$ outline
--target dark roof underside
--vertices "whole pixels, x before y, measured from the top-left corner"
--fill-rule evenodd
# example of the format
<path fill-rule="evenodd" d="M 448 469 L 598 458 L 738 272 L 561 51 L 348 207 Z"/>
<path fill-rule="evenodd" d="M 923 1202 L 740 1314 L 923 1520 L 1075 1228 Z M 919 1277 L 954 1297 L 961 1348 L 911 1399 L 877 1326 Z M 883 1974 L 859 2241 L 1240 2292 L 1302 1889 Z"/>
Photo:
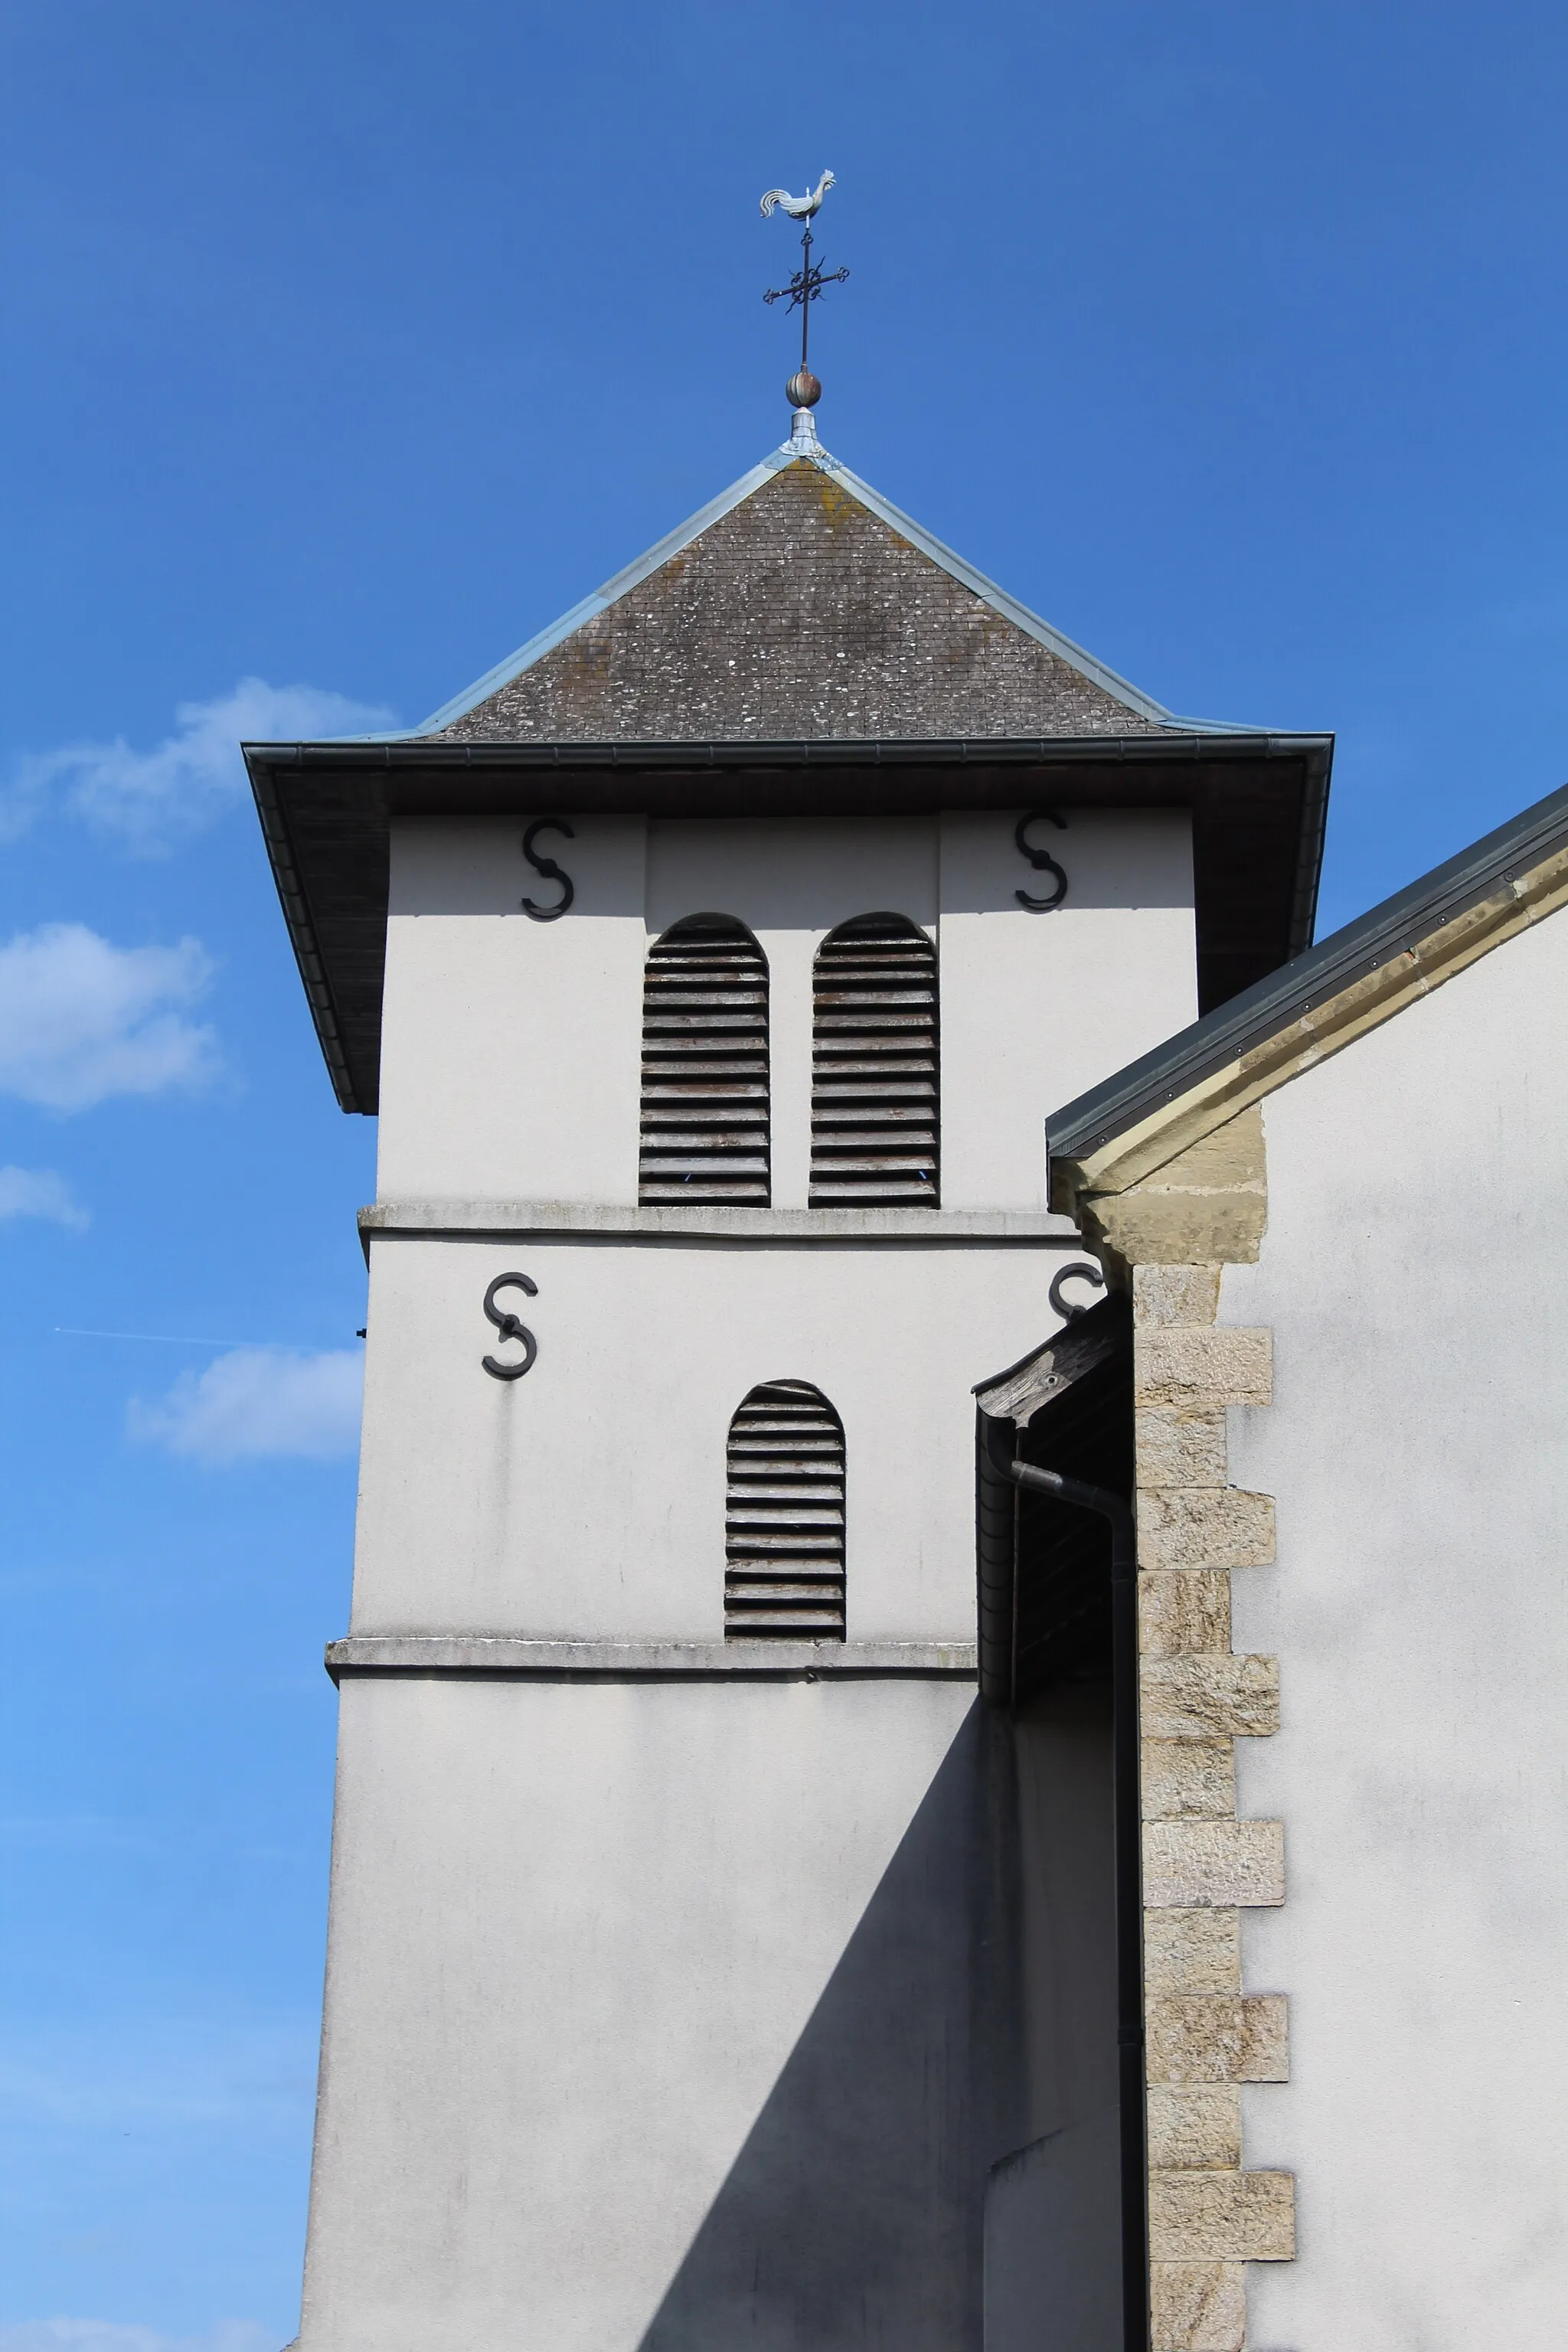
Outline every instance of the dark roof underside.
<path fill-rule="evenodd" d="M 780 743 L 504 744 L 441 742 L 247 745 L 246 755 L 284 910 L 339 1101 L 346 1110 L 376 1109 L 391 822 L 394 816 L 646 814 L 653 817 L 901 815 L 963 809 L 1188 809 L 1193 814 L 1200 1005 L 1215 1006 L 1296 953 L 1310 939 L 1332 744 L 1330 737 L 1173 735 L 1152 730 L 1118 737 Z"/>
<path fill-rule="evenodd" d="M 1127 1495 L 1135 1484 L 1131 1315 L 1126 1297 L 1113 1294 L 1059 1329 L 1036 1355 L 1051 1360 L 1053 1396 L 999 1406 L 994 1389 L 977 1391 L 977 1547 L 980 1685 L 983 1696 L 994 1702 L 1017 1705 L 1060 1681 L 1110 1678 L 1110 1529 L 1099 1516 L 1040 1493 L 1017 1490 L 1006 1475 L 1007 1464 L 1016 1458 Z"/>

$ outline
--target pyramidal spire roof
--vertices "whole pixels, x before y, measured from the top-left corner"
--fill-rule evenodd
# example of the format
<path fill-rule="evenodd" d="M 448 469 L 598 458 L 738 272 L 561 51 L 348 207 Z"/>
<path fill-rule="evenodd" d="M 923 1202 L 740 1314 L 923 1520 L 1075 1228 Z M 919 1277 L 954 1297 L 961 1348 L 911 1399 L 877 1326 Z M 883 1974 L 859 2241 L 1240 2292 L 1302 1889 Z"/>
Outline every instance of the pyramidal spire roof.
<path fill-rule="evenodd" d="M 967 810 L 1163 808 L 1191 816 L 1200 1006 L 1207 1010 L 1270 972 L 1311 939 L 1333 738 L 1180 719 L 1028 611 L 821 449 L 805 406 L 789 442 L 619 574 L 414 730 L 325 740 L 246 744 L 244 751 L 278 887 L 328 1064 L 344 1108 L 375 1108 L 392 832 L 402 817 L 637 814 L 654 819 L 916 815 Z"/>
<path fill-rule="evenodd" d="M 1252 730 L 1176 717 L 1007 594 L 820 447 L 809 410 L 797 410 L 793 438 L 603 586 L 414 729 L 355 740 L 471 743 L 840 740 L 1245 733 Z"/>

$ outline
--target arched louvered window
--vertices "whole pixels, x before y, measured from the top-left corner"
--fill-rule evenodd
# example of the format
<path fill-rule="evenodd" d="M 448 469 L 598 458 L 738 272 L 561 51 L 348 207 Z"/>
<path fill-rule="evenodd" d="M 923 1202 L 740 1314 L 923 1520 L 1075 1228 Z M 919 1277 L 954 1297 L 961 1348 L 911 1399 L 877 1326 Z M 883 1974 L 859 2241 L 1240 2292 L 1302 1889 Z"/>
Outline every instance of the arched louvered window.
<path fill-rule="evenodd" d="M 838 1415 L 819 1391 L 805 1381 L 784 1380 L 761 1384 L 747 1395 L 731 1423 L 727 1459 L 725 1622 L 728 1638 L 845 1639 L 845 1443 Z"/>
<path fill-rule="evenodd" d="M 763 951 L 745 926 L 725 916 L 698 915 L 673 925 L 650 949 L 646 965 L 643 1026 L 639 1201 L 646 1204 L 697 1200 L 766 1205 L 770 1198 L 768 969 Z"/>
<path fill-rule="evenodd" d="M 883 913 L 859 917 L 828 934 L 816 958 L 810 1201 L 813 1205 L 938 1205 L 940 1172 L 938 980 L 935 949 L 925 932 L 900 915 Z"/>

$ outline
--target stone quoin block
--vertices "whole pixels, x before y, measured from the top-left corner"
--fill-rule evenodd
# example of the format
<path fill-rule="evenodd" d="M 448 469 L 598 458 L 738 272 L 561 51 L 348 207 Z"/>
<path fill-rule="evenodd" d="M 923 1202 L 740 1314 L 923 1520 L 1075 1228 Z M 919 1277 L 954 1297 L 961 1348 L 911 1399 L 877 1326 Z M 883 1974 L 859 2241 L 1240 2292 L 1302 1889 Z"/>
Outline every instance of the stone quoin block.
<path fill-rule="evenodd" d="M 1273 1498 L 1236 1488 L 1142 1491 L 1139 1496 L 1137 1516 L 1140 1564 L 1150 1570 L 1229 1570 L 1270 1564 L 1276 1556 Z"/>
<path fill-rule="evenodd" d="M 1289 2173 L 1180 2169 L 1150 2172 L 1150 2245 L 1152 2260 L 1174 2262 L 1215 2258 L 1228 2261 L 1289 2261 L 1294 2259 L 1294 2179 Z"/>
<path fill-rule="evenodd" d="M 1268 1328 L 1238 1328 L 1172 1327 L 1139 1330 L 1134 1346 L 1135 1402 L 1139 1405 L 1172 1405 L 1211 1410 L 1228 1405 L 1267 1405 L 1271 1400 L 1271 1332 Z"/>
<path fill-rule="evenodd" d="M 1192 1818 L 1235 1819 L 1236 1808 L 1235 1748 L 1229 1741 L 1199 1743 L 1145 1741 L 1142 1750 L 1142 1790 L 1143 1816 L 1148 1821 Z"/>
<path fill-rule="evenodd" d="M 1142 1727 L 1144 1738 L 1207 1741 L 1225 1737 L 1266 1737 L 1278 1730 L 1279 1720 L 1279 1665 L 1272 1656 L 1218 1654 L 1146 1658 L 1141 1673 Z"/>
<path fill-rule="evenodd" d="M 1235 1909 L 1172 1908 L 1144 1914 L 1144 1967 L 1146 1996 L 1152 2000 L 1164 1994 L 1189 1993 L 1240 1994 L 1239 1916 Z"/>
<path fill-rule="evenodd" d="M 1288 2081 L 1288 2003 L 1283 1995 L 1181 1994 L 1162 1996 L 1150 2001 L 1146 2019 L 1148 2078 L 1151 2084 L 1209 2084 Z"/>
<path fill-rule="evenodd" d="M 1246 2331 L 1245 2269 L 1239 2263 L 1153 2263 L 1151 2271 L 1152 2352 L 1244 2352 Z"/>
<path fill-rule="evenodd" d="M 1142 1573 L 1139 1581 L 1140 1649 L 1144 1656 L 1168 1656 L 1192 1653 L 1229 1654 L 1231 1638 L 1230 1588 L 1228 1573 L 1211 1570 Z"/>
<path fill-rule="evenodd" d="M 1238 2168 L 1241 2162 L 1241 2126 L 1239 2089 L 1231 2084 L 1187 2085 L 1151 2084 L 1147 2095 L 1148 2158 L 1152 2168 Z"/>
<path fill-rule="evenodd" d="M 1134 1316 L 1138 1327 L 1213 1325 L 1217 1315 L 1221 1274 L 1219 1265 L 1140 1265 L 1133 1268 L 1132 1291 Z"/>
<path fill-rule="evenodd" d="M 1198 1820 L 1146 1821 L 1143 1830 L 1144 1900 L 1146 1908 L 1198 1906 L 1211 1903 L 1218 1906 L 1267 1907 L 1284 1903 L 1283 1823 L 1278 1821 Z"/>
<path fill-rule="evenodd" d="M 1267 1190 L 1263 1129 L 1259 1106 L 1253 1104 L 1193 1139 L 1158 1164 L 1134 1176 L 1128 1162 L 1126 1180 L 1119 1190 L 1080 1194 L 1080 1210 L 1122 1259 L 1137 1267 L 1169 1266 L 1186 1274 L 1226 1263 L 1255 1262 L 1267 1219 Z"/>
<path fill-rule="evenodd" d="M 1223 1413 L 1160 1405 L 1142 1408 L 1136 1415 L 1137 1478 L 1140 1489 L 1224 1487 L 1227 1476 L 1226 1426 Z"/>
<path fill-rule="evenodd" d="M 1113 1255 L 1136 1265 L 1191 1265 L 1199 1250 L 1227 1263 L 1256 1263 L 1266 1221 L 1267 1202 L 1262 1187 L 1214 1189 L 1149 1185 L 1135 1186 L 1117 1196 L 1080 1195 L 1085 1231 Z"/>

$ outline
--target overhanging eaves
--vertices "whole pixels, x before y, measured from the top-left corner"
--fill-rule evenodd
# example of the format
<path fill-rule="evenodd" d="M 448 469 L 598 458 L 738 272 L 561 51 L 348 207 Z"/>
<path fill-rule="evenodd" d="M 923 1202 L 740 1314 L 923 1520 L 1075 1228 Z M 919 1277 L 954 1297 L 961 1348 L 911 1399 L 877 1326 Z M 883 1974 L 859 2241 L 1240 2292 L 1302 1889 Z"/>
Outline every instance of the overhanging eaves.
<path fill-rule="evenodd" d="M 243 749 L 292 943 L 341 1107 L 367 1114 L 376 1109 L 391 824 L 401 816 L 472 817 L 544 813 L 689 817 L 896 817 L 986 808 L 1182 809 L 1192 814 L 1200 1004 L 1215 1004 L 1284 961 L 1310 937 L 1333 738 L 1139 733 L 1132 736 L 638 742 L 327 741 L 244 745 Z"/>

